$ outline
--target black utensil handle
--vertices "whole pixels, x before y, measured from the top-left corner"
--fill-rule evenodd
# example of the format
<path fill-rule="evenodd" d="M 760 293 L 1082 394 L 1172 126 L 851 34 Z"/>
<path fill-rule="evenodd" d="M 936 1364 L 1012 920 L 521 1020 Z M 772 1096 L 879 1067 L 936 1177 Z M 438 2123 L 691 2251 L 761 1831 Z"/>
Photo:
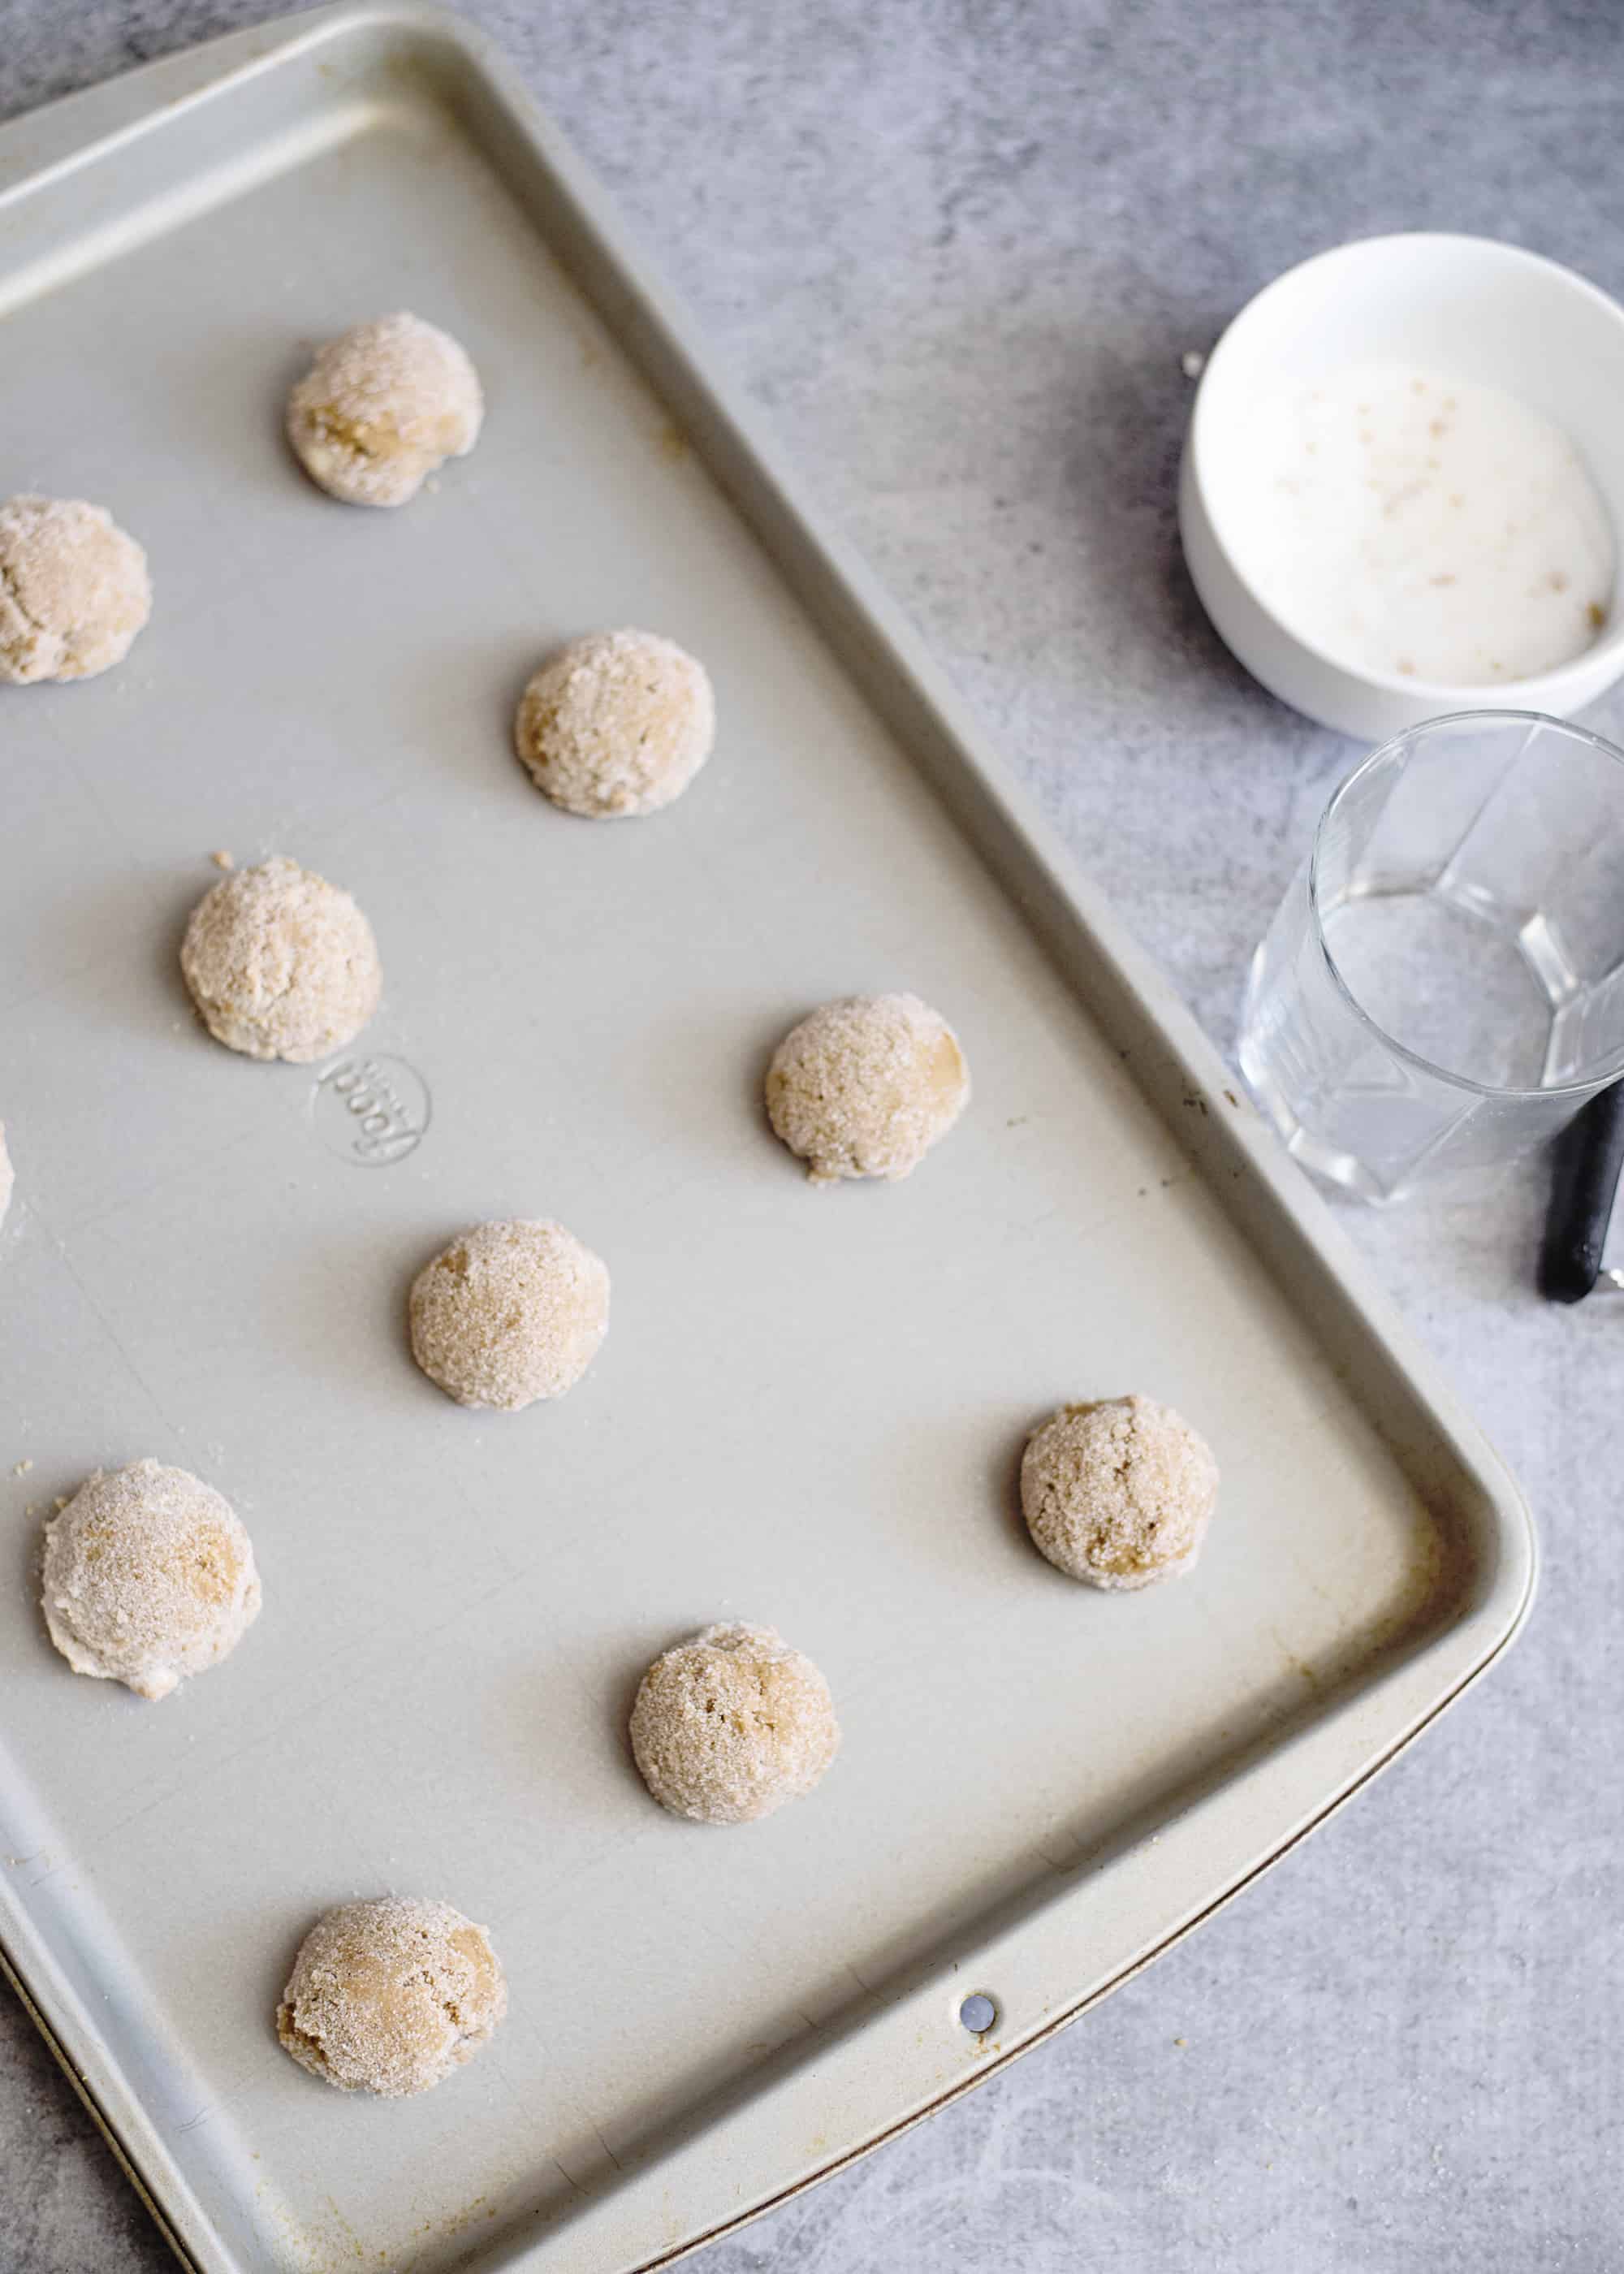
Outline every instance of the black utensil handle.
<path fill-rule="evenodd" d="M 1624 1082 L 1614 1083 L 1587 1103 L 1556 1142 L 1553 1198 L 1540 1265 L 1540 1290 L 1549 1300 L 1572 1303 L 1587 1296 L 1595 1286 L 1624 1160 Z"/>

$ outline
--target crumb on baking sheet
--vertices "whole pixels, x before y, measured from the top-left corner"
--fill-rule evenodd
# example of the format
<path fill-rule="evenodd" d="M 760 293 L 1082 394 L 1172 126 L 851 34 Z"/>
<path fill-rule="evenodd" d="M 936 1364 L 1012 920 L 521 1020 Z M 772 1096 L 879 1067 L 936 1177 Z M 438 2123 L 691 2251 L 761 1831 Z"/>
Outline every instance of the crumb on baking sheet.
<path fill-rule="evenodd" d="M 214 866 L 223 870 L 230 870 L 236 868 L 234 855 L 229 850 L 221 849 L 211 852 L 210 858 Z"/>
<path fill-rule="evenodd" d="M 1181 357 L 1181 368 L 1187 378 L 1193 380 L 1199 377 L 1204 369 L 1207 358 L 1203 352 L 1192 350 L 1184 351 Z"/>
<path fill-rule="evenodd" d="M 25 1457 L 13 1464 L 11 1472 L 14 1477 L 22 1477 L 33 1469 L 34 1464 L 31 1458 Z"/>

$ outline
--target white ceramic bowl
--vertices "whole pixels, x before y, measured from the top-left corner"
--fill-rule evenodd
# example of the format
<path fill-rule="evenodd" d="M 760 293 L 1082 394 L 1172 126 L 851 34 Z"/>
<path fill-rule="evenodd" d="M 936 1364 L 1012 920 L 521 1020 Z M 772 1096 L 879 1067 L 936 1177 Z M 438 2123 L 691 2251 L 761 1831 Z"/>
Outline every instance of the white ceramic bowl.
<path fill-rule="evenodd" d="M 1503 388 L 1559 425 L 1576 446 L 1609 512 L 1620 553 L 1614 602 L 1624 598 L 1624 308 L 1569 269 L 1509 245 L 1463 236 L 1414 233 L 1357 241 L 1306 260 L 1264 289 L 1231 322 L 1207 361 L 1193 408 L 1182 466 L 1179 508 L 1183 547 L 1199 598 L 1226 644 L 1264 686 L 1305 714 L 1350 734 L 1378 742 L 1443 712 L 1511 706 L 1567 717 L 1598 697 L 1624 672 L 1624 609 L 1615 605 L 1602 636 L 1575 659 L 1536 676 L 1487 686 L 1439 683 L 1350 667 L 1294 632 L 1260 598 L 1237 564 L 1225 535 L 1236 526 L 1238 451 L 1233 446 L 1263 393 L 1364 362 L 1398 362 Z"/>

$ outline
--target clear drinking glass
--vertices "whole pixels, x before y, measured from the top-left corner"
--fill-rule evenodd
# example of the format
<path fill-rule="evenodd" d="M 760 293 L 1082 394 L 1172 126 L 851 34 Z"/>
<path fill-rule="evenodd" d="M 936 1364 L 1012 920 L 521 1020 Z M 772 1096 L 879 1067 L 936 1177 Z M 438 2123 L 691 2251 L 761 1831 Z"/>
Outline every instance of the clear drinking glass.
<path fill-rule="evenodd" d="M 1375 751 L 1339 787 L 1322 817 L 1312 847 L 1253 959 L 1243 1019 L 1239 1058 L 1247 1082 L 1296 1158 L 1319 1175 L 1372 1202 L 1398 1198 L 1421 1179 L 1494 1167 L 1557 1132 L 1590 1095 L 1624 1072 L 1624 754 L 1593 734 L 1535 712 L 1482 712 L 1450 715 L 1416 727 Z"/>

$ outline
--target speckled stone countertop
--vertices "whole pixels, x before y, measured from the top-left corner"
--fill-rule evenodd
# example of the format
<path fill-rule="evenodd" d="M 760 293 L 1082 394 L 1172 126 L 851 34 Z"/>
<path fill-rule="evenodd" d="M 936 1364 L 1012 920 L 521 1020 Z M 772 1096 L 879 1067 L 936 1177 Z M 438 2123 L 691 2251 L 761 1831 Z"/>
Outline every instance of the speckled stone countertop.
<path fill-rule="evenodd" d="M 1245 960 L 1353 747 L 1286 712 L 1250 683 L 1206 627 L 1177 556 L 1173 478 L 1190 388 L 1180 362 L 1274 272 L 1340 238 L 1399 227 L 1462 228 L 1529 244 L 1624 293 L 1624 16 L 1606 0 L 1417 0 L 1400 10 L 1374 0 L 477 0 L 469 11 L 498 36 L 605 177 L 846 530 L 914 613 L 1009 757 L 1226 1047 Z M 1616 1673 L 1624 1600 L 1617 1428 L 1624 1306 L 1549 1309 L 1531 1291 L 1544 1172 L 1533 1164 L 1488 1204 L 1432 1201 L 1344 1221 L 1518 1471 L 1544 1527 L 1544 1597 L 1513 1656 L 1381 1781 L 1220 1918 L 1064 2036 L 904 2140 L 704 2256 L 706 2274 L 1006 2273 L 1508 2274 L 1624 2267 L 1620 1994 L 1624 1847 Z M 133 2274 L 172 2263 L 19 2009 L 0 2003 L 0 2269 L 6 2274 Z M 250 0 L 0 0 L 0 116 L 271 11 Z M 1596 722 L 1624 732 L 1624 697 Z"/>

